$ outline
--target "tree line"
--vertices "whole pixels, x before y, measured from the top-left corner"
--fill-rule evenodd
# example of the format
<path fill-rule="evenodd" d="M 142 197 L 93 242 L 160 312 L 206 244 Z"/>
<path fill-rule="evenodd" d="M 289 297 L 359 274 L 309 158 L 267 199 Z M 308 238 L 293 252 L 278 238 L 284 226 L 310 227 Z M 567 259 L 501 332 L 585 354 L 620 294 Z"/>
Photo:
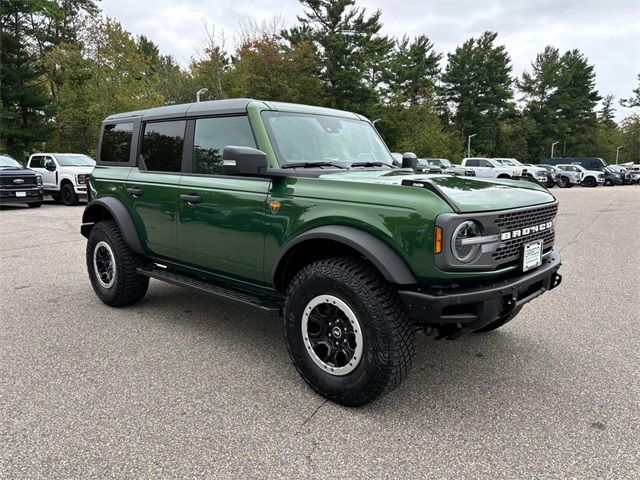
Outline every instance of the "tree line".
<path fill-rule="evenodd" d="M 230 49 L 223 38 L 205 24 L 206 41 L 184 68 L 171 56 L 163 54 L 151 39 L 127 32 L 117 20 L 103 17 L 95 0 L 5 0 L 0 3 L 0 149 L 22 159 L 32 152 L 46 150 L 95 154 L 101 120 L 109 114 L 195 100 L 196 91 L 206 88 L 203 100 L 243 97 L 326 106 L 358 112 L 370 118 L 393 151 L 413 151 L 422 157 L 444 157 L 457 161 L 466 155 L 467 137 L 474 134 L 471 153 L 477 155 L 514 157 L 532 163 L 549 155 L 552 143 L 557 142 L 555 155 L 600 156 L 611 162 L 621 144 L 620 161 L 640 161 L 640 114 L 636 113 L 618 123 L 614 118 L 617 101 L 610 95 L 601 96 L 595 87 L 595 68 L 579 50 L 562 51 L 550 45 L 537 55 L 526 72 L 516 76 L 505 46 L 500 43 L 497 32 L 488 31 L 466 41 L 445 57 L 427 36 L 393 38 L 382 34 L 381 11 L 370 13 L 356 5 L 355 0 L 301 0 L 302 12 L 295 25 L 286 28 L 278 18 L 263 24 L 248 22 L 240 25 L 237 46 Z M 640 107 L 640 74 L 637 88 L 618 103 L 631 107 Z"/>

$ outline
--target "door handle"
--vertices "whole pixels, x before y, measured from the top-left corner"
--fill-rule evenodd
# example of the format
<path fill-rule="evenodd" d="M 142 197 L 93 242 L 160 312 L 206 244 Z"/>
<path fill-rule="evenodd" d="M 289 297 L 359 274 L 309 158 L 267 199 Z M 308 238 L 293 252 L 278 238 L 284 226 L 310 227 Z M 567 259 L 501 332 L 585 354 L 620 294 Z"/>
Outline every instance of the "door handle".
<path fill-rule="evenodd" d="M 138 188 L 127 188 L 126 191 L 129 194 L 135 198 L 136 198 L 143 195 L 143 190 Z"/>
<path fill-rule="evenodd" d="M 180 200 L 181 200 L 191 205 L 195 204 L 202 203 L 202 197 L 198 195 L 180 195 Z"/>

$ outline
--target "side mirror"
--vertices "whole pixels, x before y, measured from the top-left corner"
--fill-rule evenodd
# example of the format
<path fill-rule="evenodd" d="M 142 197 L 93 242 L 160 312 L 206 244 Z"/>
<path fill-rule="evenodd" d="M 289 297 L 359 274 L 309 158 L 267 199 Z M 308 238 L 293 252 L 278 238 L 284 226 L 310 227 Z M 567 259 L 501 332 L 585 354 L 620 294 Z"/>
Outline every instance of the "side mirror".
<path fill-rule="evenodd" d="M 416 154 L 412 152 L 405 152 L 402 156 L 402 168 L 410 168 L 414 170 L 416 170 L 418 165 L 417 158 Z"/>
<path fill-rule="evenodd" d="M 258 176 L 266 174 L 267 170 L 267 157 L 265 153 L 255 148 L 239 146 L 226 146 L 223 151 L 223 171 L 225 175 L 250 176 Z"/>
<path fill-rule="evenodd" d="M 51 162 L 50 162 L 45 165 L 46 170 L 47 170 L 52 172 L 56 170 L 56 166 L 55 163 Z"/>

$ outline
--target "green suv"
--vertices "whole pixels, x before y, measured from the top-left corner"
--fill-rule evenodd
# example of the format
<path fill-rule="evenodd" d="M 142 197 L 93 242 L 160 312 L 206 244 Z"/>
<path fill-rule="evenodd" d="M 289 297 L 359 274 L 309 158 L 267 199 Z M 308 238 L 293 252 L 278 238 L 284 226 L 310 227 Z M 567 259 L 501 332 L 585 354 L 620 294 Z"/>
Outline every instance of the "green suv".
<path fill-rule="evenodd" d="M 233 99 L 172 106 L 112 115 L 103 121 L 96 166 L 88 181 L 89 203 L 84 212 L 81 233 L 88 239 L 86 257 L 90 280 L 98 297 L 109 306 L 122 307 L 143 299 L 151 278 L 201 290 L 256 307 L 267 313 L 283 316 L 285 341 L 296 369 L 311 387 L 330 400 L 349 406 L 364 405 L 396 387 L 409 372 L 414 354 L 415 334 L 420 330 L 450 340 L 466 333 L 492 331 L 514 318 L 525 303 L 560 284 L 560 256 L 553 250 L 557 201 L 545 188 L 528 181 L 417 174 L 415 155 L 405 154 L 403 169 L 393 165 L 393 157 L 369 120 L 359 115 L 325 108 L 243 99 Z"/>

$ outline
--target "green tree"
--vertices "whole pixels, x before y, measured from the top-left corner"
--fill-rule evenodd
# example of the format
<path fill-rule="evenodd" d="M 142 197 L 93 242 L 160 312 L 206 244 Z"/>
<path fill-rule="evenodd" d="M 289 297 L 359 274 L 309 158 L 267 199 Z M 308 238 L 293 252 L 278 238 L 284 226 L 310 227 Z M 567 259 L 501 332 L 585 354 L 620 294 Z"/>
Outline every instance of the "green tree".
<path fill-rule="evenodd" d="M 561 56 L 557 48 L 547 47 L 538 55 L 532 65 L 532 73 L 525 72 L 518 84 L 525 102 L 524 115 L 533 122 L 533 128 L 528 129 L 527 136 L 529 160 L 536 161 L 541 158 L 548 156 L 551 143 L 559 140 L 563 145 L 563 154 L 572 155 L 593 155 L 593 139 L 598 128 L 598 122 L 595 107 L 601 98 L 595 89 L 595 73 L 593 67 L 578 50 L 568 51 Z"/>
<path fill-rule="evenodd" d="M 238 49 L 233 58 L 232 65 L 226 75 L 227 89 L 231 96 L 248 97 L 319 105 L 323 103 L 323 84 L 317 76 L 318 68 L 316 55 L 309 42 L 299 42 L 291 45 L 283 37 L 276 35 L 264 35 L 253 40 L 247 39 Z"/>
<path fill-rule="evenodd" d="M 0 113 L 0 147 L 17 158 L 22 159 L 46 141 L 52 130 L 49 121 L 51 106 L 42 77 L 42 68 L 32 48 L 32 41 L 34 34 L 30 20 L 32 16 L 44 14 L 54 6 L 49 1 L 11 1 L 0 2 L 0 98 L 2 103 Z"/>
<path fill-rule="evenodd" d="M 134 38 L 117 22 L 108 18 L 97 22 L 86 30 L 86 43 L 82 49 L 78 45 L 63 44 L 53 49 L 47 57 L 49 61 L 56 63 L 62 73 L 59 108 L 56 118 L 56 124 L 60 132 L 59 138 L 52 142 L 49 147 L 94 154 L 97 143 L 100 123 L 107 116 L 114 113 L 148 108 L 162 105 L 164 99 L 157 89 L 158 82 L 150 63 L 140 50 Z"/>
<path fill-rule="evenodd" d="M 465 136 L 475 133 L 474 144 L 474 151 L 493 156 L 499 148 L 499 137 L 500 121 L 506 113 L 513 109 L 511 101 L 513 95 L 510 60 L 504 46 L 495 44 L 497 32 L 486 32 L 477 39 L 470 38 L 452 54 L 448 54 L 448 62 L 443 78 L 443 96 L 453 108 L 453 121 L 457 129 Z"/>
<path fill-rule="evenodd" d="M 627 107 L 640 107 L 640 74 L 638 74 L 638 87 L 633 90 L 633 96 L 627 99 L 621 99 L 620 102 L 621 105 Z"/>
<path fill-rule="evenodd" d="M 381 68 L 392 46 L 392 40 L 379 34 L 382 25 L 380 21 L 381 12 L 377 11 L 368 17 L 364 9 L 354 7 L 355 0 L 300 0 L 305 9 L 304 15 L 297 18 L 301 24 L 284 33 L 285 37 L 295 44 L 302 40 L 310 40 L 318 54 L 318 59 L 321 66 L 320 77 L 325 83 L 327 105 L 331 107 L 355 111 L 367 114 L 374 109 L 378 99 L 377 88 L 380 83 L 382 74 Z"/>
<path fill-rule="evenodd" d="M 426 96 L 431 95 L 434 90 L 440 71 L 439 63 L 443 55 L 435 52 L 433 44 L 426 36 L 422 35 L 411 41 L 405 36 L 396 42 L 390 57 L 386 74 L 384 78 L 391 101 L 413 105 Z"/>
<path fill-rule="evenodd" d="M 603 97 L 601 110 L 599 111 L 597 116 L 600 123 L 605 124 L 609 126 L 617 126 L 614 119 L 615 115 L 615 109 L 613 105 L 615 97 L 610 94 Z"/>

